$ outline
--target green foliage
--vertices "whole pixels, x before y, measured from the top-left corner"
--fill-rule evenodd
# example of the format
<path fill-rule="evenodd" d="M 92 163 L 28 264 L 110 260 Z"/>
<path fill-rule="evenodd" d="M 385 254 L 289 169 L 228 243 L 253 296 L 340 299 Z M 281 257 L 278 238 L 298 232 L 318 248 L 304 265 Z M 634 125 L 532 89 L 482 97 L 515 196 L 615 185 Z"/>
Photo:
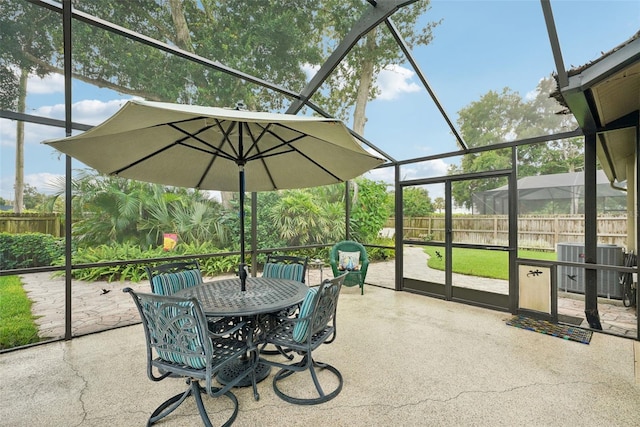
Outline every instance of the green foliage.
<path fill-rule="evenodd" d="M 0 63 L 0 109 L 11 110 L 15 110 L 17 107 L 17 103 L 19 92 L 19 84 L 18 79 L 13 70 L 7 66 Z M 5 203 L 0 201 L 0 204 L 7 204 Z"/>
<path fill-rule="evenodd" d="M 408 187 L 403 190 L 403 217 L 421 217 L 431 215 L 434 211 L 434 207 L 428 192 L 426 189 L 418 187 Z"/>
<path fill-rule="evenodd" d="M 344 210 L 337 210 L 335 204 L 319 197 L 319 193 L 309 190 L 291 190 L 284 193 L 277 203 L 269 208 L 269 218 L 278 233 L 288 246 L 296 246 L 323 243 L 327 239 L 332 240 L 338 237 L 336 230 L 342 229 L 336 226 L 337 220 L 335 216 L 337 212 L 344 219 Z"/>
<path fill-rule="evenodd" d="M 352 207 L 351 220 L 350 225 L 354 239 L 363 243 L 367 243 L 375 239 L 389 217 L 392 211 L 391 207 L 388 202 L 388 198 L 386 190 L 386 183 L 382 182 L 377 182 L 364 178 L 359 178 L 355 181 L 357 194 L 354 194 L 354 201 Z"/>
<path fill-rule="evenodd" d="M 56 238 L 48 234 L 34 233 L 15 234 L 5 233 L 0 233 L 0 269 L 4 270 L 52 265 L 53 261 L 63 255 L 64 251 L 64 244 L 63 239 Z"/>
<path fill-rule="evenodd" d="M 367 247 L 366 249 L 370 262 L 382 261 L 386 261 L 395 258 L 395 250 L 391 249 L 372 247 Z M 381 246 L 389 246 L 393 247 L 395 243 L 393 239 L 389 238 L 383 238 L 379 237 L 367 243 L 374 245 Z"/>
<path fill-rule="evenodd" d="M 0 349 L 7 349 L 38 342 L 40 340 L 37 326 L 34 322 L 34 318 L 31 313 L 31 302 L 28 298 L 23 288 L 18 276 L 2 276 L 0 279 L 0 320 Z"/>
<path fill-rule="evenodd" d="M 342 239 L 344 235 L 344 222 L 345 214 L 343 200 L 343 184 L 295 190 L 288 190 L 258 193 L 257 228 L 257 240 L 259 249 L 274 248 L 330 242 Z M 233 199 L 232 208 L 227 212 L 223 221 L 231 236 L 230 245 L 236 250 L 239 246 L 239 213 L 238 199 Z M 251 219 L 251 211 L 249 199 L 245 201 L 245 237 L 247 245 L 250 239 Z"/>
<path fill-rule="evenodd" d="M 319 64 L 323 63 L 321 44 L 322 32 L 317 19 L 310 19 L 325 8 L 314 0 L 297 0 L 293 2 L 252 2 L 249 8 L 245 2 L 222 2 L 215 0 L 149 1 L 126 1 L 106 0 L 97 2 L 83 2 L 75 6 L 83 11 L 168 44 L 193 53 L 297 92 L 301 91 L 307 82 L 303 64 Z M 253 110 L 276 110 L 284 108 L 282 95 L 221 72 L 107 32 L 102 29 L 77 21 L 73 27 L 74 55 L 74 74 L 84 81 L 123 93 L 151 100 L 203 105 L 230 106 L 241 100 Z M 50 72 L 61 72 L 62 66 L 61 55 L 35 55 L 30 44 L 20 43 L 26 55 L 32 54 Z M 62 46 L 59 32 L 52 34 L 38 34 L 40 39 L 49 40 L 55 46 Z M 26 34 L 36 31 L 29 24 L 21 22 L 20 29 Z M 43 8 L 31 7 L 43 14 Z"/>
<path fill-rule="evenodd" d="M 47 195 L 38 192 L 37 188 L 25 183 L 23 191 L 23 201 L 25 209 L 37 210 L 45 204 L 47 200 Z"/>
<path fill-rule="evenodd" d="M 142 250 L 139 246 L 128 244 L 123 244 L 119 245 L 100 245 L 95 247 L 79 248 L 72 254 L 72 264 L 87 264 L 100 263 L 118 260 L 124 260 L 160 257 L 164 254 L 162 248 L 150 250 Z M 144 265 L 133 266 L 127 265 L 123 266 L 106 266 L 72 270 L 72 278 L 85 281 L 96 281 L 100 280 L 110 282 L 120 280 L 128 280 L 138 282 L 145 277 Z M 63 257 L 55 261 L 55 265 L 64 265 L 65 261 Z"/>
<path fill-rule="evenodd" d="M 179 243 L 173 251 L 165 252 L 163 248 L 143 249 L 138 245 L 124 244 L 102 245 L 86 248 L 78 248 L 72 255 L 72 264 L 92 264 L 139 259 L 149 259 L 188 255 L 200 255 L 220 252 L 220 250 L 210 243 L 194 244 Z M 146 273 L 144 269 L 145 264 L 133 265 L 104 266 L 72 270 L 72 277 L 77 280 L 88 281 L 128 281 L 139 282 L 146 279 Z M 204 275 L 213 276 L 234 271 L 239 263 L 239 256 L 235 256 L 208 258 L 199 262 Z M 60 257 L 52 265 L 64 265 L 64 258 Z"/>
<path fill-rule="evenodd" d="M 240 255 L 233 255 L 235 256 L 216 257 L 208 258 L 200 260 L 199 263 L 201 270 L 204 276 L 215 276 L 228 273 L 235 272 L 237 271 L 240 260 Z"/>
<path fill-rule="evenodd" d="M 459 111 L 458 123 L 462 136 L 470 147 L 477 147 L 571 130 L 577 127 L 573 116 L 556 114 L 561 107 L 550 95 L 555 88 L 555 81 L 551 76 L 539 82 L 534 99 L 525 100 L 517 93 L 506 87 L 500 92 L 490 91 L 474 102 Z M 580 137 L 566 140 L 551 141 L 545 144 L 537 144 L 518 148 L 518 173 L 520 177 L 543 174 L 574 172 L 583 166 L 583 142 Z M 511 167 L 511 149 L 505 149 L 468 154 L 464 156 L 459 166 L 451 165 L 448 172 L 450 175 L 503 169 Z M 472 194 L 496 188 L 506 183 L 506 178 L 488 178 L 480 180 L 454 182 L 452 186 L 453 197 L 457 206 L 472 207 Z"/>
<path fill-rule="evenodd" d="M 220 204 L 215 200 L 207 198 L 204 193 L 196 190 L 169 187 L 121 178 L 100 176 L 94 171 L 84 170 L 72 181 L 74 218 L 73 233 L 74 240 L 81 247 L 94 247 L 100 245 L 125 244 L 136 245 L 146 249 L 162 245 L 164 233 L 177 233 L 181 242 L 190 243 L 212 242 L 220 246 L 225 246 L 230 238 L 228 230 L 223 223 L 224 213 Z M 63 187 L 61 182 L 58 196 L 63 195 Z"/>

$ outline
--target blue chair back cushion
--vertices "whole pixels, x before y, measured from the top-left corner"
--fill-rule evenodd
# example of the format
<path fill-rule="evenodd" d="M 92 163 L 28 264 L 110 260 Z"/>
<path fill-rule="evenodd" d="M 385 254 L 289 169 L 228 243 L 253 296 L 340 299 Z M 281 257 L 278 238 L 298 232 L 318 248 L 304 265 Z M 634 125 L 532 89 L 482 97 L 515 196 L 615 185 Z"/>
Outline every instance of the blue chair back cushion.
<path fill-rule="evenodd" d="M 318 288 L 309 288 L 300 308 L 299 317 L 301 319 L 311 315 L 313 311 L 313 307 L 314 299 L 318 292 Z M 295 324 L 292 334 L 294 340 L 301 343 L 305 341 L 308 337 L 309 329 L 309 320 L 305 320 L 299 322 Z"/>
<path fill-rule="evenodd" d="M 300 264 L 269 263 L 266 263 L 263 270 L 263 277 L 286 279 L 298 281 L 302 282 L 304 278 L 303 277 L 304 266 Z"/>
<path fill-rule="evenodd" d="M 170 304 L 154 304 L 154 308 L 157 314 L 146 317 L 150 323 L 150 332 L 153 340 L 156 344 L 156 350 L 160 358 L 166 361 L 180 365 L 198 369 L 206 369 L 206 362 L 203 344 L 204 337 L 198 327 L 197 316 L 192 302 L 186 301 Z M 159 318 L 160 322 L 153 322 Z"/>
<path fill-rule="evenodd" d="M 152 277 L 153 291 L 155 294 L 166 295 L 171 295 L 180 290 L 203 283 L 202 282 L 202 278 L 200 270 L 196 269 L 192 269 L 188 270 L 184 270 L 179 272 L 162 274 Z"/>

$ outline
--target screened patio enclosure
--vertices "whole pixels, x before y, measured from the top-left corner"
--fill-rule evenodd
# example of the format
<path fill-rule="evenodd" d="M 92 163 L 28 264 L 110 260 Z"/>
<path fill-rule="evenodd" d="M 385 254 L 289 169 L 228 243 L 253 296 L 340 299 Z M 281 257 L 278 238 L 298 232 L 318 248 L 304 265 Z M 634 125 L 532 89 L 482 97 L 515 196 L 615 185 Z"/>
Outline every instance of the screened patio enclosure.
<path fill-rule="evenodd" d="M 623 204 L 629 220 L 626 250 L 638 251 L 637 190 L 639 130 L 640 42 L 638 35 L 621 34 L 616 42 L 597 48 L 600 57 L 583 56 L 566 61 L 563 37 L 596 43 L 602 35 L 580 34 L 570 29 L 581 13 L 566 2 L 470 2 L 369 0 L 344 2 L 329 14 L 322 2 L 299 2 L 299 9 L 276 3 L 257 3 L 251 8 L 231 5 L 227 11 L 214 1 L 102 2 L 35 0 L 19 0 L 0 4 L 12 34 L 4 34 L 4 66 L 27 64 L 32 76 L 53 75 L 43 86 L 53 88 L 45 105 L 36 105 L 42 86 L 27 87 L 26 103 L 9 103 L 0 112 L 3 128 L 27 126 L 26 138 L 37 136 L 23 145 L 24 127 L 13 135 L 15 159 L 23 158 L 28 173 L 63 177 L 66 183 L 62 195 L 67 201 L 73 198 L 72 179 L 80 166 L 70 158 L 28 151 L 44 139 L 69 136 L 88 129 L 102 121 L 82 114 L 93 104 L 112 113 L 130 96 L 165 102 L 232 107 L 241 102 L 250 109 L 353 120 L 350 131 L 363 147 L 386 162 L 365 177 L 385 182 L 392 194 L 395 223 L 394 241 L 384 246 L 395 251 L 394 289 L 515 313 L 519 313 L 519 263 L 518 226 L 519 205 L 547 193 L 560 200 L 565 192 L 540 181 L 545 164 L 536 164 L 531 177 L 518 175 L 525 162 L 520 155 L 531 147 L 546 147 L 558 141 L 583 143 L 581 188 L 576 206 L 584 213 L 585 281 L 584 311 L 590 328 L 601 331 L 596 287 L 598 269 L 612 269 L 597 258 L 598 234 L 596 224 L 600 196 L 620 197 L 612 187 L 627 187 Z M 490 120 L 464 121 L 465 113 L 483 91 L 492 96 L 525 74 L 530 84 L 519 89 L 523 94 L 536 89 L 540 100 L 556 99 L 554 113 L 564 108 L 572 120 L 559 123 L 550 130 L 541 126 L 517 133 L 481 129 Z M 452 272 L 460 249 L 470 250 L 479 259 L 485 250 L 506 254 L 502 267 L 509 273 L 499 292 L 458 287 Z M 433 200 L 442 199 L 443 240 L 418 242 L 404 238 L 403 211 L 412 188 L 425 187 Z M 505 244 L 469 244 L 450 227 L 457 203 L 467 203 L 482 212 L 508 215 Z M 70 202 L 64 205 L 66 239 L 65 265 L 0 271 L 1 276 L 64 271 L 66 299 L 59 308 L 65 319 L 64 340 L 76 336 L 72 327 L 72 270 L 88 266 L 73 264 L 71 248 L 74 213 Z M 434 246 L 444 261 L 437 279 L 423 279 L 404 258 L 405 248 Z M 490 54 L 491 69 L 482 71 L 469 68 L 466 57 L 476 50 Z M 349 240 L 353 185 L 345 183 L 344 238 Z M 257 254 L 272 250 L 256 240 L 257 219 L 252 221 L 250 256 L 255 268 Z M 553 75 L 552 89 L 536 86 L 545 74 L 527 75 L 542 62 Z M 605 33 L 620 29 L 617 20 L 603 21 L 597 28 Z M 496 160 L 468 167 L 466 160 L 485 155 Z M 504 29 L 492 38 L 482 38 L 488 27 Z M 32 33 L 51 45 L 27 43 Z M 466 187 L 483 189 L 464 200 Z M 447 24 L 453 29 L 447 38 L 437 31 Z M 53 171 L 32 165 L 44 158 Z M 637 272 L 637 266 L 617 268 L 618 273 Z M 124 265 L 144 262 L 137 258 L 116 261 Z M 509 49 L 496 49 L 508 39 L 515 42 Z M 487 191 L 499 179 L 508 186 Z M 379 243 L 365 240 L 365 247 L 375 248 Z M 606 180 L 595 170 L 598 163 L 602 166 Z M 331 247 L 333 240 L 314 246 Z M 568 69 L 573 62 L 587 65 Z M 379 62 L 365 62 L 372 56 Z"/>

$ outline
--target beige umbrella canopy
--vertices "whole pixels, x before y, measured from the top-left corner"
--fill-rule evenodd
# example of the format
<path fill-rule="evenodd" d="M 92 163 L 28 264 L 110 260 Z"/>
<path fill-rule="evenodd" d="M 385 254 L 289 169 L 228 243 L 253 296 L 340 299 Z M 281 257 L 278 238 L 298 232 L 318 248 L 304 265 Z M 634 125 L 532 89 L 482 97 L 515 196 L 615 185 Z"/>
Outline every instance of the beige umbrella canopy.
<path fill-rule="evenodd" d="M 383 163 L 382 159 L 371 155 L 363 149 L 340 120 L 188 105 L 129 100 L 113 117 L 80 135 L 43 142 L 104 174 L 167 185 L 206 190 L 239 191 L 242 210 L 245 191 L 263 191 L 321 186 L 345 181 L 354 178 Z M 241 213 L 241 254 L 244 261 L 244 217 Z M 244 271 L 241 265 L 241 278 Z"/>
<path fill-rule="evenodd" d="M 383 160 L 368 154 L 352 136 L 340 120 L 187 105 L 129 100 L 116 114 L 101 124 L 79 135 L 43 142 L 105 174 L 174 186 L 207 190 L 240 191 L 238 175 L 239 166 L 244 166 L 246 191 L 263 191 L 320 186 L 349 180 L 381 164 Z"/>

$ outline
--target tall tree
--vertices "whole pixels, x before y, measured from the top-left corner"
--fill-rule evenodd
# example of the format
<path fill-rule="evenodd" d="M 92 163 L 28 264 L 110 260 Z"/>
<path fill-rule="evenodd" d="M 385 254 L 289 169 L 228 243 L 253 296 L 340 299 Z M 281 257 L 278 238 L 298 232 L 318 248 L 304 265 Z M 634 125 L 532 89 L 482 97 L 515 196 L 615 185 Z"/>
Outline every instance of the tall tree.
<path fill-rule="evenodd" d="M 381 93 L 375 79 L 381 71 L 406 61 L 404 55 L 386 26 L 382 25 L 371 30 L 351 51 L 327 80 L 328 91 L 317 95 L 319 104 L 323 106 L 336 117 L 346 120 L 350 115 L 353 120 L 353 129 L 360 134 L 364 134 L 367 103 Z M 366 2 L 358 1 L 345 2 L 341 0 L 327 0 L 325 4 L 325 12 L 323 23 L 325 27 L 323 34 L 327 34 L 325 52 L 330 53 L 350 30 L 357 19 L 372 5 Z M 424 16 L 430 8 L 430 0 L 420 0 L 397 11 L 391 18 L 409 47 L 428 44 L 433 39 L 432 30 L 440 22 L 428 22 Z"/>
<path fill-rule="evenodd" d="M 43 77 L 47 72 L 46 68 L 41 66 L 41 62 L 50 61 L 55 57 L 56 50 L 52 40 L 52 34 L 59 30 L 53 14 L 33 5 L 22 1 L 0 0 L 0 64 L 0 101 L 3 108 L 14 109 L 21 113 L 26 113 L 27 80 L 31 72 Z M 14 196 L 14 212 L 21 213 L 24 207 L 24 122 L 16 121 L 16 142 Z M 35 57 L 39 61 L 32 61 Z"/>
<path fill-rule="evenodd" d="M 420 187 L 406 187 L 403 192 L 403 217 L 421 217 L 431 215 L 434 211 L 434 206 L 427 190 Z"/>
<path fill-rule="evenodd" d="M 466 107 L 459 111 L 458 124 L 462 135 L 470 147 L 477 147 L 575 129 L 577 125 L 572 117 L 556 114 L 560 109 L 559 104 L 549 96 L 553 88 L 553 79 L 549 77 L 541 80 L 536 89 L 536 96 L 530 100 L 525 100 L 517 93 L 506 87 L 500 92 L 490 91 Z M 582 154 L 583 144 L 579 137 L 570 139 L 518 148 L 518 176 L 555 173 L 576 171 L 582 163 Z M 459 166 L 451 164 L 448 174 L 468 173 L 504 169 L 511 167 L 511 149 L 504 149 L 464 155 Z M 505 178 L 487 178 L 482 180 L 462 181 L 453 184 L 452 191 L 455 202 L 459 206 L 472 207 L 472 193 L 493 189 L 505 184 Z"/>

